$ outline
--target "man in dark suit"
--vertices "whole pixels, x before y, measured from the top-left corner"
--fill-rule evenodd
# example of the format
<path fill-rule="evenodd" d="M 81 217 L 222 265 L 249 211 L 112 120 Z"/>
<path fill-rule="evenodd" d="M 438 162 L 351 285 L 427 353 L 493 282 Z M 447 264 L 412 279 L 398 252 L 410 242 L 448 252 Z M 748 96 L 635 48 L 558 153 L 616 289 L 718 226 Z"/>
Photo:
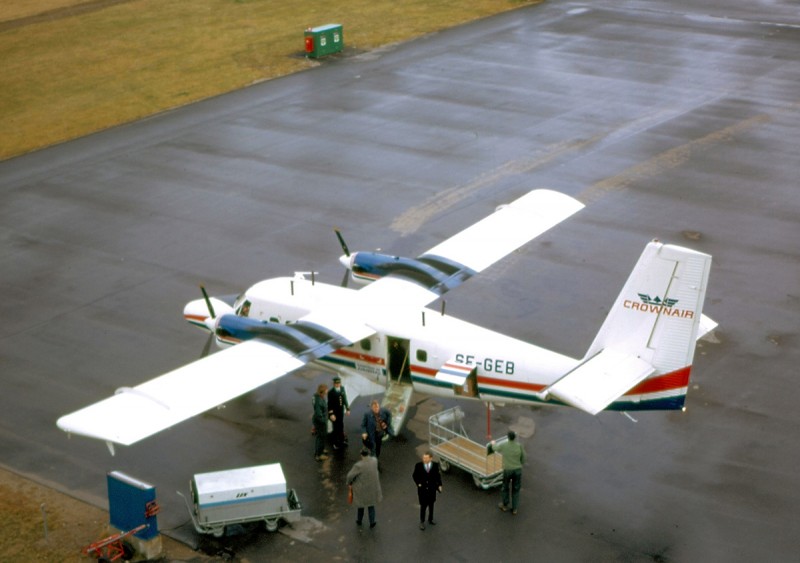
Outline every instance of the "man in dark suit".
<path fill-rule="evenodd" d="M 434 504 L 436 500 L 436 494 L 442 492 L 442 483 L 439 463 L 432 460 L 432 454 L 428 451 L 423 454 L 421 462 L 417 462 L 413 472 L 412 477 L 417 486 L 418 497 L 420 505 L 420 529 L 425 530 L 425 522 L 426 508 L 428 512 L 428 524 L 435 525 L 434 514 Z"/>
<path fill-rule="evenodd" d="M 328 418 L 332 423 L 332 428 L 331 437 L 334 450 L 338 450 L 347 445 L 347 440 L 344 428 L 344 416 L 350 414 L 350 408 L 346 393 L 339 376 L 333 377 L 333 386 L 328 392 L 327 398 L 328 414 Z"/>

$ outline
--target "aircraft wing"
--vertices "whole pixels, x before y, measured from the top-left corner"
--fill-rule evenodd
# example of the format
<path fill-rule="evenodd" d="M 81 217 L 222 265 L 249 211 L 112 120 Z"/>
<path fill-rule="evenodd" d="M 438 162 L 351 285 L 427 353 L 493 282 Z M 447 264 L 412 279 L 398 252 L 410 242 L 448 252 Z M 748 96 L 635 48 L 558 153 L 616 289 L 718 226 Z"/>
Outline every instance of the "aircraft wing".
<path fill-rule="evenodd" d="M 329 326 L 320 331 L 320 326 L 305 319 L 291 325 L 274 325 L 274 334 L 267 337 L 257 337 L 208 356 L 132 388 L 123 388 L 111 397 L 60 418 L 56 424 L 64 431 L 123 445 L 129 445 L 254 389 L 356 340 L 370 336 L 374 331 L 363 325 L 344 319 L 329 319 Z"/>
<path fill-rule="evenodd" d="M 413 260 L 399 258 L 396 264 L 389 267 L 391 273 L 359 290 L 359 298 L 370 306 L 388 302 L 409 306 L 422 306 L 426 305 L 566 219 L 584 207 L 582 203 L 571 197 L 555 191 L 542 189 L 532 191 L 511 203 L 500 207 L 490 215 L 432 248 Z"/>

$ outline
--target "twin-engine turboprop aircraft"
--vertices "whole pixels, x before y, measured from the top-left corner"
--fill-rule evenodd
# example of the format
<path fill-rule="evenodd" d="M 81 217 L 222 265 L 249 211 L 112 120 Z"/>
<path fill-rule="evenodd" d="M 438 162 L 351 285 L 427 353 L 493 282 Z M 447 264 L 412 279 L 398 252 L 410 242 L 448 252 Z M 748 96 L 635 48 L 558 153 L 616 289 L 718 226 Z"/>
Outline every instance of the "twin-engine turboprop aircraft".
<path fill-rule="evenodd" d="M 590 348 L 582 358 L 571 358 L 425 308 L 431 302 L 583 208 L 579 201 L 551 190 L 534 190 L 414 259 L 369 252 L 350 254 L 340 235 L 345 254 L 341 259 L 356 280 L 369 284 L 357 290 L 323 283 L 302 275 L 261 281 L 246 291 L 232 304 L 206 296 L 185 305 L 185 320 L 213 334 L 225 349 L 135 387 L 119 389 L 115 395 L 57 420 L 61 430 L 106 441 L 113 454 L 113 444 L 129 445 L 311 363 L 346 378 L 349 396 L 384 392 L 384 405 L 393 410 L 395 429 L 400 430 L 413 391 L 487 402 L 568 405 L 595 415 L 602 410 L 667 410 L 683 408 L 697 339 L 717 325 L 701 313 L 712 259 L 709 255 L 656 241 L 648 243 Z"/>

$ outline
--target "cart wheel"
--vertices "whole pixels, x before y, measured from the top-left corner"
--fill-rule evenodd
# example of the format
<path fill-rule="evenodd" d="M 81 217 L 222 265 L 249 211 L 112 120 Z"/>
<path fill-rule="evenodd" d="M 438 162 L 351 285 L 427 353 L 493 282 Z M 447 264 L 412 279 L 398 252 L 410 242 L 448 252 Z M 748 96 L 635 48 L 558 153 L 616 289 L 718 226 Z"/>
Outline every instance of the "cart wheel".
<path fill-rule="evenodd" d="M 474 485 L 478 488 L 485 488 L 482 483 L 480 478 L 476 475 L 473 475 L 473 479 Z"/>
<path fill-rule="evenodd" d="M 135 554 L 135 549 L 131 544 L 127 542 L 122 542 L 122 552 L 123 550 L 122 559 L 128 561 L 132 559 Z"/>
<path fill-rule="evenodd" d="M 223 526 L 221 527 L 212 529 L 212 535 L 217 538 L 223 537 L 225 533 L 225 527 Z"/>
<path fill-rule="evenodd" d="M 443 459 L 440 459 L 439 465 L 442 472 L 449 472 L 451 466 L 449 462 Z"/>
<path fill-rule="evenodd" d="M 266 528 L 268 532 L 274 532 L 278 530 L 279 524 L 278 519 L 267 519 L 266 521 L 265 519 Z"/>

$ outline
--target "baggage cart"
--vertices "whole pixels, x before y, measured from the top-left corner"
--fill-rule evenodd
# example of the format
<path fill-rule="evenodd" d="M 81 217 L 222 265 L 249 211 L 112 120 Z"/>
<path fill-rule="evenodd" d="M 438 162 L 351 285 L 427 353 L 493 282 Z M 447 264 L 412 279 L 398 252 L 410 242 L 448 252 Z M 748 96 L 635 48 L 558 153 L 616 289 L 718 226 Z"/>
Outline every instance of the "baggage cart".
<path fill-rule="evenodd" d="M 279 463 L 200 474 L 196 474 L 190 482 L 191 505 L 186 497 L 178 492 L 185 500 L 195 528 L 200 533 L 222 537 L 225 533 L 226 527 L 236 524 L 264 521 L 268 531 L 277 531 L 280 520 L 290 523 L 299 520 L 302 507 L 295 491 L 287 488 L 282 469 Z"/>
<path fill-rule="evenodd" d="M 471 474 L 476 487 L 486 490 L 502 484 L 502 455 L 498 453 L 488 454 L 488 443 L 482 444 L 470 439 L 463 426 L 464 411 L 458 406 L 433 415 L 429 419 L 429 440 L 432 453 L 439 457 L 441 470 L 447 473 L 452 465 Z M 495 441 L 499 444 L 507 440 L 507 436 Z"/>

